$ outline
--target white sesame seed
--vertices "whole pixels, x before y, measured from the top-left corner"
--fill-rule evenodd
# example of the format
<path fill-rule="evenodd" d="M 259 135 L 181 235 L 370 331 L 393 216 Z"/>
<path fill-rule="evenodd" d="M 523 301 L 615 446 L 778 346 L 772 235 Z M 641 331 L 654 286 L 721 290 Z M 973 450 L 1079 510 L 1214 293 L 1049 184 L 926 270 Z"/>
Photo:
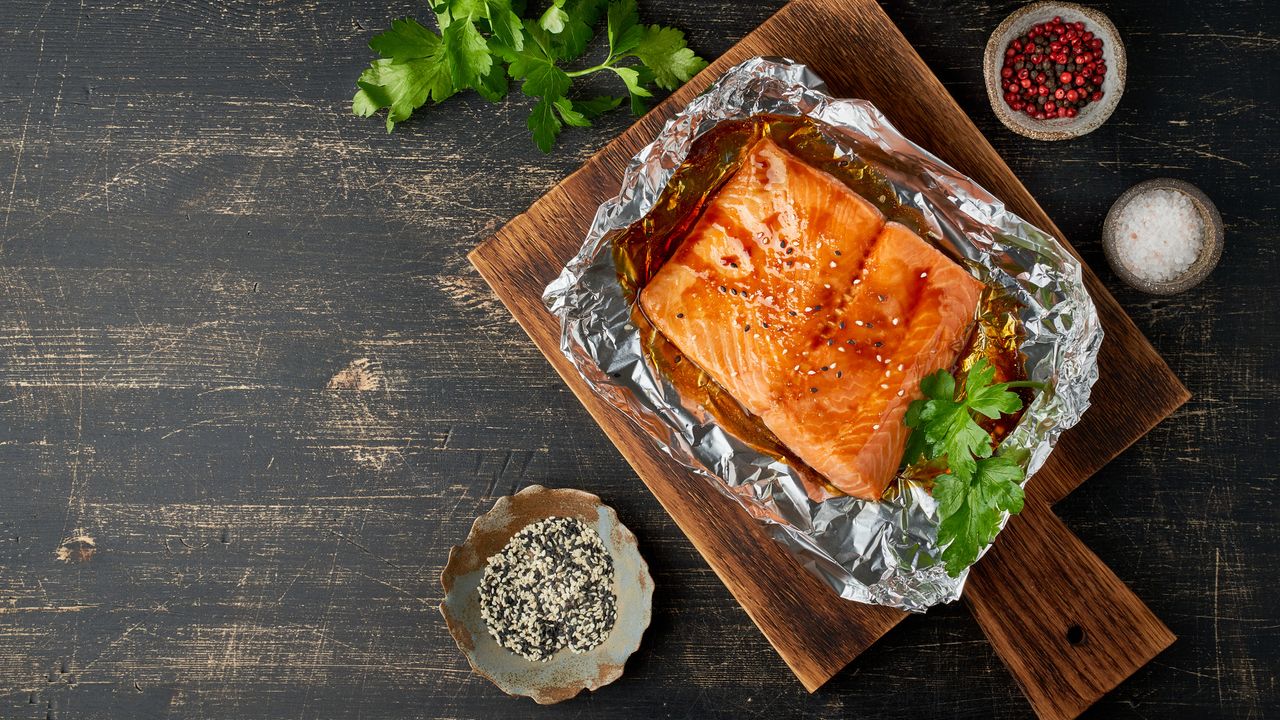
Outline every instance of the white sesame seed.
<path fill-rule="evenodd" d="M 897 369 L 899 372 L 903 371 L 904 367 L 904 364 L 901 364 L 901 363 L 897 365 Z"/>
<path fill-rule="evenodd" d="M 919 277 L 922 278 L 926 278 L 927 276 L 927 272 L 922 272 Z"/>
<path fill-rule="evenodd" d="M 874 424 L 873 426 L 873 430 L 877 430 L 880 428 L 880 424 Z"/>
<path fill-rule="evenodd" d="M 863 321 L 859 320 L 855 320 L 855 325 L 856 325 L 860 327 L 864 326 L 864 325 Z"/>
<path fill-rule="evenodd" d="M 893 318 L 892 323 L 893 326 L 897 326 L 899 324 L 900 320 L 899 318 Z"/>
<path fill-rule="evenodd" d="M 835 261 L 831 261 L 829 264 L 830 269 L 831 268 L 835 268 L 837 267 L 837 263 Z"/>
<path fill-rule="evenodd" d="M 900 389 L 897 394 L 899 397 L 904 396 L 905 392 L 905 391 Z"/>
<path fill-rule="evenodd" d="M 880 386 L 881 388 L 886 390 L 890 388 L 889 387 L 887 384 L 883 384 L 883 382 Z"/>

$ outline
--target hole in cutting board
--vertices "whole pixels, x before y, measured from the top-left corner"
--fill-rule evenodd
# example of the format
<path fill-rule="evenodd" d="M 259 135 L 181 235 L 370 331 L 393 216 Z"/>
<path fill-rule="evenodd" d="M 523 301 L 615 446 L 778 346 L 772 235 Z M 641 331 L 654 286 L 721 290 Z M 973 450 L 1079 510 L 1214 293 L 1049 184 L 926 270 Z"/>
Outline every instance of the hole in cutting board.
<path fill-rule="evenodd" d="M 1082 627 L 1077 624 L 1071 624 L 1066 631 L 1066 638 L 1069 644 L 1073 646 L 1079 645 L 1084 641 L 1085 633 Z"/>

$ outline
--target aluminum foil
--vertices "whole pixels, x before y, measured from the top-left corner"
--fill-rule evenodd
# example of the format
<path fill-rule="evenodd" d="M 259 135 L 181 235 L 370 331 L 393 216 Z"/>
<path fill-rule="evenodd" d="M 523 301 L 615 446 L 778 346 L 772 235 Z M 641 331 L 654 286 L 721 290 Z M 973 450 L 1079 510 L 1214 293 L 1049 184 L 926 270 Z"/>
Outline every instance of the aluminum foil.
<path fill-rule="evenodd" d="M 1028 378 L 1045 383 L 1002 447 L 1025 450 L 1027 478 L 1042 466 L 1061 432 L 1076 423 L 1088 406 L 1103 334 L 1076 260 L 1056 239 L 1013 214 L 994 196 L 899 133 L 874 106 L 865 101 L 830 97 L 821 79 L 804 66 L 785 59 L 753 58 L 734 68 L 665 125 L 656 139 L 631 159 L 617 196 L 601 205 L 580 251 L 545 291 L 544 302 L 562 321 L 562 349 L 594 389 L 634 420 L 667 454 L 703 475 L 760 521 L 803 565 L 847 599 L 917 611 L 959 598 L 968 572 L 950 578 L 937 558 L 937 504 L 924 487 L 900 478 L 901 492 L 875 503 L 845 496 L 818 502 L 810 500 L 800 479 L 784 461 L 758 452 L 722 428 L 707 409 L 685 406 L 677 389 L 648 363 L 610 252 L 612 238 L 647 214 L 697 138 L 721 121 L 747 118 L 762 113 L 808 117 L 823 124 L 829 140 L 848 153 L 887 153 L 894 162 L 872 163 L 891 181 L 902 203 L 919 210 L 933 227 L 934 242 L 960 258 L 985 283 L 997 285 L 1018 301 L 1026 338 L 1020 346 Z"/>

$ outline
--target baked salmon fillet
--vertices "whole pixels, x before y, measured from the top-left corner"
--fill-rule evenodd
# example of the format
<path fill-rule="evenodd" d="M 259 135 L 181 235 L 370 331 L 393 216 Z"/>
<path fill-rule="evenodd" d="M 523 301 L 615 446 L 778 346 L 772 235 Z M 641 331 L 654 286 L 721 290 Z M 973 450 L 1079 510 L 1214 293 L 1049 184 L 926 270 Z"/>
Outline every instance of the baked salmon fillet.
<path fill-rule="evenodd" d="M 877 501 L 895 476 L 909 433 L 902 421 L 909 403 L 920 396 L 919 382 L 922 376 L 953 365 L 968 335 L 983 285 L 966 271 L 903 225 L 890 222 L 872 205 L 835 178 L 805 163 L 766 138 L 751 147 L 742 165 L 709 202 L 683 242 L 640 293 L 639 304 L 650 321 L 673 344 L 761 421 L 792 453 L 846 494 Z"/>

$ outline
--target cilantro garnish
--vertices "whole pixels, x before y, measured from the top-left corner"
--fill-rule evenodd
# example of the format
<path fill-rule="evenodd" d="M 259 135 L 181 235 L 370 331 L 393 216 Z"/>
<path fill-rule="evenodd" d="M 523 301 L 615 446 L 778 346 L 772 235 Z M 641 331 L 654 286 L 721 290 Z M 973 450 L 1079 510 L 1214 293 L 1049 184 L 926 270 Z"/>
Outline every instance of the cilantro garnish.
<path fill-rule="evenodd" d="M 923 460 L 943 463 L 950 471 L 935 477 L 933 494 L 939 505 L 938 544 L 946 546 L 941 555 L 948 574 L 954 577 L 975 561 L 980 551 L 994 539 L 1004 512 L 1016 514 L 1022 510 L 1024 470 L 1018 462 L 1004 453 L 996 454 L 991 436 L 977 423 L 978 415 L 994 420 L 1022 409 L 1022 400 L 1011 388 L 1040 386 L 1032 382 L 993 383 L 996 369 L 982 358 L 972 366 L 959 390 L 952 375 L 943 369 L 922 379 L 920 385 L 925 398 L 912 402 L 904 421 L 912 430 L 903 459 L 904 466 Z"/>
<path fill-rule="evenodd" d="M 611 73 L 626 89 L 633 112 L 642 115 L 655 86 L 672 91 L 707 65 L 687 47 L 683 33 L 674 28 L 640 24 L 635 0 L 615 0 L 606 6 L 604 0 L 555 0 L 542 12 L 523 20 L 517 12 L 525 7 L 521 0 L 431 0 L 439 34 L 409 18 L 394 20 L 390 29 L 372 39 L 369 46 L 380 55 L 360 76 L 352 103 L 353 114 L 366 117 L 386 108 L 388 132 L 429 101 L 438 103 L 456 93 L 472 88 L 491 102 L 501 102 L 508 93 L 508 78 L 519 81 L 521 93 L 536 99 L 527 124 L 537 147 L 549 153 L 564 125 L 582 127 L 591 125 L 591 119 L 620 105 L 622 97 L 570 98 L 574 81 L 596 73 Z M 573 69 L 569 65 L 584 56 L 604 13 L 608 52 L 599 64 Z"/>

